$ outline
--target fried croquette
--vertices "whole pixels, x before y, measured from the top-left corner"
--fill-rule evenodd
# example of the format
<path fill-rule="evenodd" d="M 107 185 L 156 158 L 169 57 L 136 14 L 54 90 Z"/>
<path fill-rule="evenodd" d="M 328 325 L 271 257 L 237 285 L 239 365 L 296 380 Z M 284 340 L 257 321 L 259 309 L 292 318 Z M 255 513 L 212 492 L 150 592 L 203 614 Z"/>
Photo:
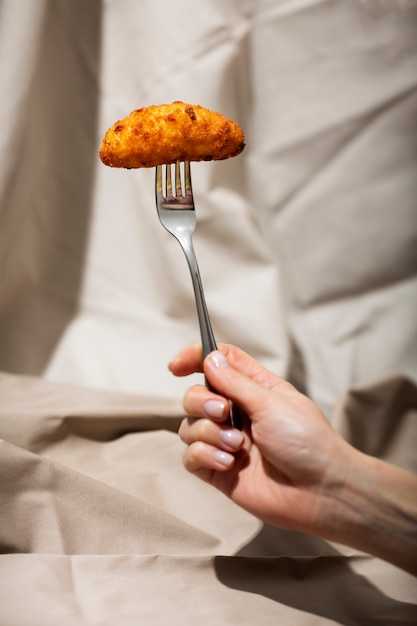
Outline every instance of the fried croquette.
<path fill-rule="evenodd" d="M 148 168 L 159 165 L 174 163 L 178 161 L 200 161 L 221 160 L 236 156 L 244 149 L 244 133 L 237 123 L 228 119 L 221 114 L 212 111 L 199 105 L 191 105 L 177 100 L 170 104 L 153 105 L 135 110 L 127 117 L 117 122 L 105 133 L 99 153 L 100 158 L 105 165 L 121 168 Z"/>

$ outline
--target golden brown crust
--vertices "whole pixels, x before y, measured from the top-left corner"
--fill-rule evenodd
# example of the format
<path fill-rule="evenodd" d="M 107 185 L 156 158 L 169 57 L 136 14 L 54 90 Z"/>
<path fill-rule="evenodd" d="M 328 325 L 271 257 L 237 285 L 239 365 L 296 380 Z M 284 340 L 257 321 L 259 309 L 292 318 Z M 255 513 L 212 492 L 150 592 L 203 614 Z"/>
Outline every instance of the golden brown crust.
<path fill-rule="evenodd" d="M 105 133 L 99 153 L 102 162 L 110 167 L 129 168 L 146 168 L 178 161 L 222 160 L 239 155 L 244 147 L 244 134 L 238 124 L 217 113 L 198 105 L 192 105 L 178 101 L 169 104 L 153 105 L 135 110 L 127 117 L 117 122 Z"/>

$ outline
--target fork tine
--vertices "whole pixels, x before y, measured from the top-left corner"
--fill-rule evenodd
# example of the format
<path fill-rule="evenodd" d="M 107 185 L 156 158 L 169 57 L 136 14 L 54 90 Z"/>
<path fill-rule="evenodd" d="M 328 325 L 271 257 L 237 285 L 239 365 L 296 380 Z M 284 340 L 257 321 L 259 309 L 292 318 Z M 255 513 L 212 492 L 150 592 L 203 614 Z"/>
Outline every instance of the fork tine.
<path fill-rule="evenodd" d="M 190 164 L 189 160 L 184 162 L 185 182 L 185 195 L 188 196 L 192 196 L 192 192 L 191 173 Z"/>
<path fill-rule="evenodd" d="M 156 191 L 158 196 L 162 198 L 163 193 L 162 180 L 162 167 L 163 166 L 159 165 L 156 168 Z"/>
<path fill-rule="evenodd" d="M 175 164 L 175 179 L 176 197 L 178 198 L 182 196 L 183 195 L 182 190 L 181 176 L 180 163 L 178 160 Z"/>
<path fill-rule="evenodd" d="M 171 166 L 172 165 L 166 165 L 166 196 L 169 200 L 173 198 L 172 189 L 171 167 Z"/>

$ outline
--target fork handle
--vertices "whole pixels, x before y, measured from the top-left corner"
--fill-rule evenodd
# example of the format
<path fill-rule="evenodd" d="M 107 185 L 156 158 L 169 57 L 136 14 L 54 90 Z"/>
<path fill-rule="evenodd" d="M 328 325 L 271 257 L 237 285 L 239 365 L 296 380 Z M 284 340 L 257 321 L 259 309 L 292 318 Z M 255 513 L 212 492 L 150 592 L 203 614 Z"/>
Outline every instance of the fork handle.
<path fill-rule="evenodd" d="M 195 298 L 199 324 L 202 344 L 202 355 L 203 359 L 214 350 L 218 350 L 211 324 L 206 303 L 200 274 L 196 256 L 193 248 L 192 241 L 188 241 L 183 249 L 187 260 L 191 275 Z M 230 420 L 233 427 L 242 430 L 243 426 L 243 420 L 241 410 L 234 402 L 230 402 Z M 216 390 L 210 385 L 205 376 L 205 383 L 208 389 L 215 392 Z"/>
<path fill-rule="evenodd" d="M 182 241 L 183 248 L 187 261 L 191 275 L 194 292 L 200 330 L 202 345 L 202 351 L 203 359 L 214 350 L 218 350 L 211 324 L 207 308 L 199 269 L 195 253 L 193 248 L 192 241 Z"/>

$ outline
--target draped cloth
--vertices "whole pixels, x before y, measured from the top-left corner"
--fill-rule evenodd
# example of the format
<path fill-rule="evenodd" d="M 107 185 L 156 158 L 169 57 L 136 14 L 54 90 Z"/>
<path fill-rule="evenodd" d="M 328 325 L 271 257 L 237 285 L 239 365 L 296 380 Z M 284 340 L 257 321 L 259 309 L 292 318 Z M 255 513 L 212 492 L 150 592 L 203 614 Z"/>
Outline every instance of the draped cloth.
<path fill-rule="evenodd" d="M 318 403 L 334 427 L 359 449 L 417 472 L 417 148 L 417 8 L 415 0 L 192 0 L 36 0 L 2 0 L 0 7 L 1 168 L 0 175 L 0 459 L 0 623 L 6 626 L 168 623 L 229 624 L 415 624 L 416 580 L 396 567 L 346 547 L 265 526 L 182 469 L 182 445 L 176 433 L 183 413 L 181 399 L 185 389 L 202 378 L 174 379 L 165 365 L 183 346 L 200 340 L 190 279 L 179 244 L 159 225 L 154 204 L 153 170 L 113 170 L 100 163 L 97 151 L 106 128 L 139 106 L 181 100 L 214 109 L 237 121 L 245 131 L 246 147 L 240 157 L 222 162 L 191 165 L 198 222 L 195 245 L 216 340 L 238 344 L 277 374 L 286 377 Z"/>

